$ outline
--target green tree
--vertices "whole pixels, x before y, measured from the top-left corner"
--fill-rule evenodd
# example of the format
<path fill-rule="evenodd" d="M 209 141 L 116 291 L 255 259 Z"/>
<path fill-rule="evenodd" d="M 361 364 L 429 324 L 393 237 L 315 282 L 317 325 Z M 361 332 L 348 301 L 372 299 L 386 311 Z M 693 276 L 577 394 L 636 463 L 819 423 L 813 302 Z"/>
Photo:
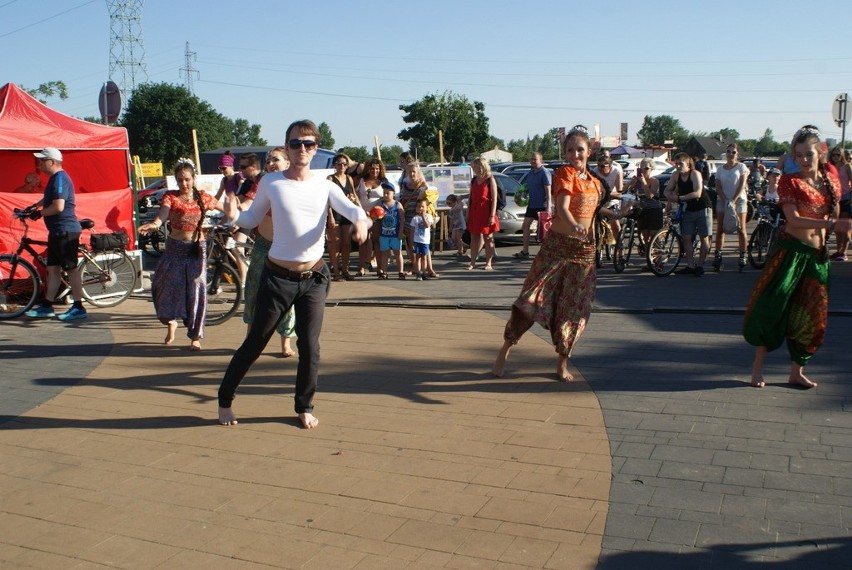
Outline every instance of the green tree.
<path fill-rule="evenodd" d="M 329 125 L 325 122 L 321 122 L 318 126 L 320 137 L 320 147 L 328 149 L 334 149 L 335 140 L 333 136 Z"/>
<path fill-rule="evenodd" d="M 716 138 L 727 139 L 731 139 L 735 141 L 739 141 L 740 137 L 740 133 L 736 129 L 730 128 L 723 128 L 718 131 L 711 132 L 709 136 Z"/>
<path fill-rule="evenodd" d="M 442 94 L 430 94 L 409 105 L 400 105 L 399 109 L 405 113 L 403 122 L 414 125 L 401 130 L 398 135 L 401 140 L 410 141 L 422 150 L 427 147 L 438 150 L 438 130 L 443 132 L 444 157 L 449 161 L 457 160 L 464 156 L 475 156 L 485 148 L 488 140 L 488 120 L 483 102 L 471 102 L 464 96 L 447 91 Z"/>
<path fill-rule="evenodd" d="M 381 157 L 385 165 L 399 165 L 399 157 L 404 151 L 402 147 L 398 145 L 381 145 Z M 376 149 L 373 147 L 372 157 L 376 157 Z"/>
<path fill-rule="evenodd" d="M 775 141 L 773 133 L 771 129 L 767 128 L 761 138 L 757 140 L 754 150 L 754 154 L 757 156 L 779 156 L 787 151 L 787 143 Z"/>
<path fill-rule="evenodd" d="M 35 88 L 28 88 L 21 86 L 22 89 L 45 105 L 49 97 L 58 96 L 60 100 L 66 100 L 68 97 L 68 91 L 66 86 L 63 81 L 58 80 L 44 83 Z"/>
<path fill-rule="evenodd" d="M 259 137 L 260 127 L 239 119 L 239 124 L 215 111 L 211 105 L 189 92 L 185 87 L 166 83 L 147 83 L 139 86 L 128 101 L 126 111 L 118 124 L 128 129 L 132 152 L 139 155 L 143 162 L 163 162 L 167 165 L 173 164 L 180 156 L 193 156 L 192 129 L 196 130 L 199 149 L 204 150 L 238 145 L 237 134 L 244 138 L 238 143 L 247 142 L 251 145 L 262 145 L 266 143 Z"/>
<path fill-rule="evenodd" d="M 345 146 L 338 149 L 337 152 L 345 154 L 350 157 L 351 160 L 355 162 L 364 162 L 372 157 L 372 155 L 368 150 L 366 146 L 355 147 L 349 146 Z"/>
<path fill-rule="evenodd" d="M 643 122 L 642 128 L 637 132 L 637 136 L 642 144 L 646 146 L 655 145 L 664 145 L 666 140 L 674 140 L 674 145 L 679 148 L 683 147 L 689 139 L 689 132 L 681 125 L 679 120 L 669 115 L 664 115 L 656 116 L 646 115 Z"/>
<path fill-rule="evenodd" d="M 260 125 L 254 124 L 250 124 L 246 119 L 236 119 L 233 122 L 232 134 L 233 133 L 234 146 L 265 146 L 269 143 L 260 136 Z"/>

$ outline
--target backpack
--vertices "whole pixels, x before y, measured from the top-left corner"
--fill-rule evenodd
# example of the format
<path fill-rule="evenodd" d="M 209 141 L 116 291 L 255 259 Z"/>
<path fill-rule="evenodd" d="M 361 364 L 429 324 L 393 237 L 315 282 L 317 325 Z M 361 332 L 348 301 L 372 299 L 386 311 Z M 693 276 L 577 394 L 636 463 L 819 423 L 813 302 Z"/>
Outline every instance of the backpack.
<path fill-rule="evenodd" d="M 497 210 L 503 210 L 506 205 L 506 197 L 503 188 L 497 183 Z M 495 181 L 496 184 L 496 178 Z"/>

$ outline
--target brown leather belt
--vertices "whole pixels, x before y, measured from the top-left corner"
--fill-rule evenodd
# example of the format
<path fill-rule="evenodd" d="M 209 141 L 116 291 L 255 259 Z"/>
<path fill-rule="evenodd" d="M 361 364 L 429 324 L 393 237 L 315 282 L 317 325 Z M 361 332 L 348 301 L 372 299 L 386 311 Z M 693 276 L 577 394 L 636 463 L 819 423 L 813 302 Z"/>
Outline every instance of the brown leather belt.
<path fill-rule="evenodd" d="M 265 262 L 266 267 L 276 276 L 292 281 L 297 282 L 305 281 L 311 279 L 323 266 L 325 262 L 321 258 L 310 270 L 304 271 L 294 271 L 276 264 L 267 258 Z"/>

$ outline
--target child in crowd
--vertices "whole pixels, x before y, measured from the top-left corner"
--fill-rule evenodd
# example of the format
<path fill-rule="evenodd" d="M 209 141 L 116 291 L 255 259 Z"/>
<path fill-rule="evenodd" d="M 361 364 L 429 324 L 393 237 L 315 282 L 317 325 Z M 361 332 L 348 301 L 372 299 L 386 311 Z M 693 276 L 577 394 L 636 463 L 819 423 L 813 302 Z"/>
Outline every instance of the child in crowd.
<path fill-rule="evenodd" d="M 414 252 L 414 268 L 417 281 L 424 280 L 431 278 L 428 272 L 428 258 L 430 249 L 431 235 L 431 228 L 434 223 L 434 219 L 431 215 L 427 213 L 428 201 L 425 199 L 420 199 L 417 203 L 415 216 L 411 222 Z"/>
<path fill-rule="evenodd" d="M 384 215 L 381 219 L 381 224 L 379 240 L 379 254 L 377 275 L 379 279 L 387 279 L 387 268 L 391 252 L 395 256 L 400 280 L 404 280 L 406 276 L 403 266 L 402 245 L 402 238 L 404 234 L 405 217 L 403 206 L 394 199 L 395 189 L 393 185 L 387 182 L 381 182 L 383 193 L 381 205 L 384 211 Z"/>
<path fill-rule="evenodd" d="M 462 238 L 463 233 L 466 228 L 466 221 L 464 215 L 462 202 L 454 194 L 450 194 L 446 199 L 447 206 L 450 208 L 449 217 L 452 229 L 451 239 L 456 249 L 456 255 L 463 256 L 466 252 L 466 247 Z"/>

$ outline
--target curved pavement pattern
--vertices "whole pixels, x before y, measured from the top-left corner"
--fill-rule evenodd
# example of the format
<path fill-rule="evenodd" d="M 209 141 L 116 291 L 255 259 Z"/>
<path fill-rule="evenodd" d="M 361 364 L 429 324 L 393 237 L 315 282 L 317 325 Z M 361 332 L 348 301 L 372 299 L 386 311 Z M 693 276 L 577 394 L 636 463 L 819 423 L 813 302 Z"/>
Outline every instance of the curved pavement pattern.
<path fill-rule="evenodd" d="M 738 337 L 741 307 L 757 272 L 660 279 L 628 269 L 623 275 L 601 270 L 596 311 L 573 360 L 585 378 L 568 385 L 553 381 L 554 356 L 546 332 L 534 329 L 514 352 L 502 380 L 485 375 L 498 346 L 506 311 L 530 262 L 502 259 L 495 273 L 465 272 L 462 264 L 436 254 L 445 278 L 424 283 L 363 281 L 335 285 L 325 320 L 317 431 L 299 430 L 290 408 L 295 361 L 276 358 L 274 340 L 245 381 L 234 407 L 242 421 L 235 429 L 215 426 L 215 393 L 225 365 L 245 330 L 237 320 L 209 329 L 203 353 L 190 353 L 180 337 L 172 348 L 160 345 L 164 329 L 152 320 L 150 303 L 136 298 L 110 312 L 96 309 L 75 336 L 60 322 L 1 323 L 4 378 L 17 373 L 42 351 L 54 355 L 32 385 L 56 388 L 25 414 L 5 408 L 0 426 L 0 560 L 12 567 L 107 566 L 125 568 L 263 567 L 296 568 L 848 568 L 852 511 L 852 423 L 848 413 L 850 273 L 843 265 L 835 273 L 829 338 L 810 370 L 821 387 L 808 392 L 787 388 L 783 353 L 769 357 L 770 385 L 762 391 L 746 387 L 750 351 Z M 69 347 L 67 337 L 89 339 Z"/>

